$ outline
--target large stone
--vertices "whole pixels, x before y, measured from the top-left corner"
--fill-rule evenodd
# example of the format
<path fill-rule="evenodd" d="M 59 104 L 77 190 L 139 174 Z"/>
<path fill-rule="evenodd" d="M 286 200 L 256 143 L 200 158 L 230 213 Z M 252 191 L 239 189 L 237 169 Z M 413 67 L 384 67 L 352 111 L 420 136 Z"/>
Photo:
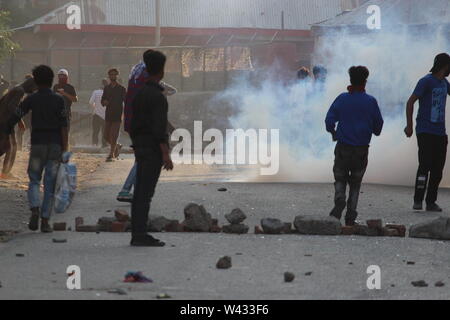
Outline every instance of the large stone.
<path fill-rule="evenodd" d="M 417 224 L 410 227 L 409 233 L 409 237 L 416 238 L 424 238 L 442 240 L 450 240 L 450 218 L 440 217 L 440 218 L 427 222 Z"/>
<path fill-rule="evenodd" d="M 330 216 L 326 217 L 308 216 L 298 216 L 295 218 L 294 225 L 299 234 L 318 235 L 340 235 L 342 226 L 339 220 L 335 218 Z"/>
<path fill-rule="evenodd" d="M 249 230 L 249 228 L 247 225 L 243 224 L 232 224 L 228 225 L 224 225 L 222 228 L 222 232 L 229 234 L 247 234 Z"/>
<path fill-rule="evenodd" d="M 174 222 L 174 221 L 168 219 L 162 216 L 150 215 L 149 216 L 147 228 L 148 232 L 161 232 Z"/>
<path fill-rule="evenodd" d="M 237 208 L 233 210 L 232 211 L 232 212 L 228 214 L 225 215 L 225 217 L 230 224 L 241 224 L 247 217 L 243 211 L 241 209 Z"/>
<path fill-rule="evenodd" d="M 203 206 L 191 203 L 185 207 L 184 212 L 185 219 L 183 222 L 186 231 L 195 232 L 207 232 L 211 229 L 212 223 L 212 219 L 210 214 L 206 210 Z"/>
<path fill-rule="evenodd" d="M 216 264 L 216 267 L 219 269 L 228 269 L 232 267 L 232 261 L 231 257 L 227 256 L 220 258 Z"/>
<path fill-rule="evenodd" d="M 263 230 L 265 234 L 280 234 L 284 231 L 285 227 L 284 223 L 280 220 L 278 219 L 266 218 L 261 220 L 261 225 Z"/>

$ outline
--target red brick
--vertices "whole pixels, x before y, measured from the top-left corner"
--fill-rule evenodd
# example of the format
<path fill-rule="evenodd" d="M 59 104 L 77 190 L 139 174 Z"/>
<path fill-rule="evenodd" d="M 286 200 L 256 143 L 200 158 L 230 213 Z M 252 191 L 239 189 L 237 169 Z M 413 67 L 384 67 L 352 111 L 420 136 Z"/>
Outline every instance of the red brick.
<path fill-rule="evenodd" d="M 115 210 L 115 215 L 116 219 L 120 222 L 126 222 L 130 220 L 130 216 L 129 216 L 128 212 L 127 212 L 123 210 Z"/>
<path fill-rule="evenodd" d="M 255 234 L 264 234 L 264 232 L 259 226 L 255 226 L 254 231 Z"/>
<path fill-rule="evenodd" d="M 344 235 L 353 235 L 355 232 L 355 228 L 351 226 L 343 226 L 341 230 L 343 236 Z"/>
<path fill-rule="evenodd" d="M 98 230 L 98 229 L 97 225 L 79 225 L 76 227 L 76 231 L 79 232 L 97 232 Z"/>
<path fill-rule="evenodd" d="M 220 226 L 216 225 L 212 225 L 210 229 L 210 232 L 213 233 L 218 233 L 222 232 L 222 228 Z"/>
<path fill-rule="evenodd" d="M 381 229 L 383 226 L 382 221 L 381 219 L 377 219 L 375 220 L 367 220 L 366 222 L 368 227 L 372 229 Z"/>
<path fill-rule="evenodd" d="M 126 228 L 126 222 L 113 222 L 112 225 L 112 232 L 125 232 Z"/>
<path fill-rule="evenodd" d="M 76 227 L 80 225 L 84 225 L 84 219 L 82 217 L 79 217 L 75 218 L 75 225 Z"/>
<path fill-rule="evenodd" d="M 54 223 L 53 226 L 53 230 L 56 231 L 66 231 L 67 226 L 65 222 L 61 222 L 63 223 Z"/>
<path fill-rule="evenodd" d="M 182 228 L 179 222 L 177 221 L 173 221 L 171 222 L 165 226 L 164 231 L 167 232 L 180 232 L 183 230 L 181 230 Z"/>
<path fill-rule="evenodd" d="M 406 226 L 402 225 L 390 224 L 386 224 L 386 228 L 390 229 L 394 229 L 398 231 L 399 235 L 397 236 L 401 237 L 405 237 L 406 235 Z"/>
<path fill-rule="evenodd" d="M 399 236 L 399 232 L 395 229 L 385 228 L 383 228 L 383 236 L 390 237 L 397 237 Z"/>

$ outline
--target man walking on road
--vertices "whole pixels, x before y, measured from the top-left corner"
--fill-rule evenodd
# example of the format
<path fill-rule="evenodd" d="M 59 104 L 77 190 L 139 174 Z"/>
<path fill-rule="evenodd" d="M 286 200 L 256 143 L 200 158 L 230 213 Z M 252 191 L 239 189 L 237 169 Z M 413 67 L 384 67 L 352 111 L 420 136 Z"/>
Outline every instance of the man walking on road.
<path fill-rule="evenodd" d="M 111 147 L 109 156 L 106 160 L 107 162 L 111 162 L 119 156 L 122 145 L 117 143 L 119 137 L 124 105 L 126 94 L 126 89 L 116 81 L 119 75 L 119 71 L 116 69 L 112 69 L 107 72 L 111 83 L 105 87 L 101 101 L 102 105 L 106 107 L 105 116 L 105 138 Z"/>
<path fill-rule="evenodd" d="M 100 132 L 102 139 L 102 148 L 107 147 L 107 142 L 105 138 L 105 134 L 104 130 L 105 124 L 105 113 L 106 109 L 101 103 L 101 99 L 103 95 L 104 89 L 108 84 L 108 82 L 106 79 L 102 79 L 102 87 L 94 91 L 93 92 L 89 102 L 90 105 L 93 109 L 94 113 L 92 119 L 92 144 L 96 146 L 98 145 L 98 137 Z"/>
<path fill-rule="evenodd" d="M 351 84 L 348 88 L 348 93 L 341 94 L 333 103 L 327 114 L 325 122 L 327 131 L 331 133 L 334 141 L 337 141 L 335 152 L 335 162 L 333 170 L 335 178 L 335 206 L 330 215 L 340 220 L 344 209 L 347 205 L 347 211 L 345 219 L 346 226 L 354 226 L 358 213 L 356 212 L 360 191 L 361 185 L 368 163 L 369 146 L 373 134 L 379 136 L 381 133 L 384 122 L 376 99 L 365 92 L 365 88 L 369 75 L 369 71 L 365 66 L 350 67 L 349 72 Z M 349 186 L 349 196 L 346 203 L 346 191 L 347 183 Z M 336 131 L 336 123 L 338 124 Z"/>
<path fill-rule="evenodd" d="M 133 113 L 130 132 L 137 164 L 137 177 L 132 208 L 132 246 L 152 246 L 163 247 L 165 243 L 147 234 L 147 224 L 150 205 L 163 166 L 165 170 L 173 170 L 173 164 L 169 153 L 167 129 L 168 115 L 168 104 L 167 99 L 163 93 L 164 88 L 159 84 L 164 76 L 164 69 L 166 61 L 165 55 L 157 51 L 149 50 L 144 55 L 144 60 L 149 76 L 149 81 L 137 94 L 133 101 Z"/>
<path fill-rule="evenodd" d="M 422 210 L 424 197 L 426 192 L 426 211 L 439 212 L 443 210 L 436 204 L 438 193 L 439 185 L 442 179 L 443 171 L 445 165 L 447 152 L 448 138 L 446 131 L 445 114 L 447 95 L 450 95 L 450 84 L 446 79 L 450 74 L 450 57 L 447 53 L 443 53 L 436 56 L 431 73 L 420 79 L 412 95 L 408 101 L 406 109 L 407 121 L 407 125 L 404 132 L 409 139 L 413 134 L 413 122 L 414 104 L 419 99 L 419 108 L 416 123 L 416 133 L 418 142 L 419 154 L 419 167 L 417 172 L 415 188 L 414 203 L 413 210 Z"/>
<path fill-rule="evenodd" d="M 63 99 L 60 95 L 53 93 L 51 89 L 54 78 L 54 74 L 51 68 L 47 66 L 42 65 L 33 69 L 33 77 L 38 88 L 37 92 L 29 96 L 22 102 L 8 122 L 7 129 L 8 133 L 11 133 L 13 128 L 28 112 L 32 111 L 32 121 L 31 144 L 30 156 L 28 170 L 29 180 L 28 199 L 32 213 L 29 224 L 29 229 L 35 232 L 38 228 L 39 218 L 42 218 L 41 223 L 41 232 L 47 233 L 52 231 L 49 221 L 53 205 L 53 201 L 56 182 L 56 178 L 59 165 L 62 159 L 62 155 L 68 148 L 68 122 L 67 111 Z M 42 177 L 44 171 L 44 195 L 42 205 L 40 201 L 40 188 Z"/>

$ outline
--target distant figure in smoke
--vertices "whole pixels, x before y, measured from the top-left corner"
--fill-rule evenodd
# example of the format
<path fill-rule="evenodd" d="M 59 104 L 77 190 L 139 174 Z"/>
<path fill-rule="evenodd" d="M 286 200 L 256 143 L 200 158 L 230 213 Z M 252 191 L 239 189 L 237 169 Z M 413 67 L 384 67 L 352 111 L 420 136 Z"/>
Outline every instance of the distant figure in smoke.
<path fill-rule="evenodd" d="M 450 95 L 450 84 L 445 78 L 450 75 L 450 55 L 443 53 L 436 56 L 431 73 L 420 79 L 412 95 L 408 101 L 406 109 L 407 117 L 407 126 L 405 129 L 405 134 L 409 139 L 413 134 L 413 115 L 415 102 L 419 99 L 419 106 L 416 129 L 419 151 L 419 166 L 416 179 L 413 210 L 422 210 L 424 197 L 428 186 L 428 190 L 426 198 L 426 210 L 433 212 L 441 212 L 442 210 L 436 203 L 439 185 L 441 181 L 446 160 L 448 140 L 445 123 L 445 113 L 447 94 Z"/>
<path fill-rule="evenodd" d="M 334 101 L 327 114 L 325 122 L 327 131 L 331 133 L 334 141 L 337 141 L 335 152 L 335 162 L 333 170 L 335 178 L 335 206 L 330 215 L 340 220 L 344 209 L 347 205 L 347 210 L 345 221 L 347 226 L 354 226 L 358 214 L 356 210 L 362 181 L 364 175 L 368 164 L 368 157 L 369 145 L 373 134 L 379 136 L 382 130 L 384 122 L 376 99 L 365 93 L 365 88 L 369 75 L 369 71 L 365 66 L 350 67 L 349 72 L 351 84 L 348 88 L 349 93 L 343 93 Z M 346 204 L 346 187 L 349 183 L 350 190 L 348 199 Z M 338 122 L 337 130 L 334 128 Z"/>
<path fill-rule="evenodd" d="M 322 66 L 318 65 L 319 66 L 314 66 L 313 71 L 314 78 L 316 82 L 323 83 L 326 81 L 327 76 L 328 72 L 326 68 Z"/>
<path fill-rule="evenodd" d="M 297 79 L 300 81 L 304 81 L 310 79 L 311 79 L 310 69 L 309 71 L 309 69 L 305 67 L 301 67 L 297 72 Z"/>

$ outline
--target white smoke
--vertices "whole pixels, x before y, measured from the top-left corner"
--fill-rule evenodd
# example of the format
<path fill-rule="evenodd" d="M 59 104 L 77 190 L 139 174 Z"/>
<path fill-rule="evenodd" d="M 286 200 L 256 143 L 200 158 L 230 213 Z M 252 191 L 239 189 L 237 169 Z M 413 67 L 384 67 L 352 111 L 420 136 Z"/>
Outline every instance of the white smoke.
<path fill-rule="evenodd" d="M 340 93 L 344 92 L 349 84 L 347 69 L 354 65 L 366 65 L 371 72 L 367 87 L 367 92 L 377 98 L 385 121 L 384 127 L 381 137 L 373 137 L 370 150 L 369 164 L 364 182 L 400 185 L 413 185 L 418 164 L 416 138 L 407 139 L 403 132 L 406 123 L 405 116 L 406 102 L 413 91 L 418 80 L 429 72 L 436 54 L 449 51 L 448 30 L 437 30 L 432 33 L 414 34 L 406 28 L 402 31 L 384 31 L 363 35 L 351 35 L 345 32 L 331 35 L 320 40 L 315 53 L 315 61 L 328 69 L 328 79 L 323 87 L 312 82 L 306 83 L 284 83 L 276 79 L 277 67 L 258 75 L 262 80 L 256 84 L 245 77 L 237 78 L 229 89 L 219 95 L 219 99 L 224 99 L 235 108 L 236 114 L 230 121 L 232 128 L 257 128 L 280 129 L 281 158 L 280 171 L 277 176 L 265 177 L 251 176 L 249 180 L 256 181 L 291 182 L 333 182 L 332 168 L 334 159 L 334 144 L 325 129 L 324 119 L 331 104 Z M 447 171 L 444 177 L 443 185 L 450 186 L 450 177 Z M 415 113 L 418 108 L 418 102 L 415 107 Z"/>

